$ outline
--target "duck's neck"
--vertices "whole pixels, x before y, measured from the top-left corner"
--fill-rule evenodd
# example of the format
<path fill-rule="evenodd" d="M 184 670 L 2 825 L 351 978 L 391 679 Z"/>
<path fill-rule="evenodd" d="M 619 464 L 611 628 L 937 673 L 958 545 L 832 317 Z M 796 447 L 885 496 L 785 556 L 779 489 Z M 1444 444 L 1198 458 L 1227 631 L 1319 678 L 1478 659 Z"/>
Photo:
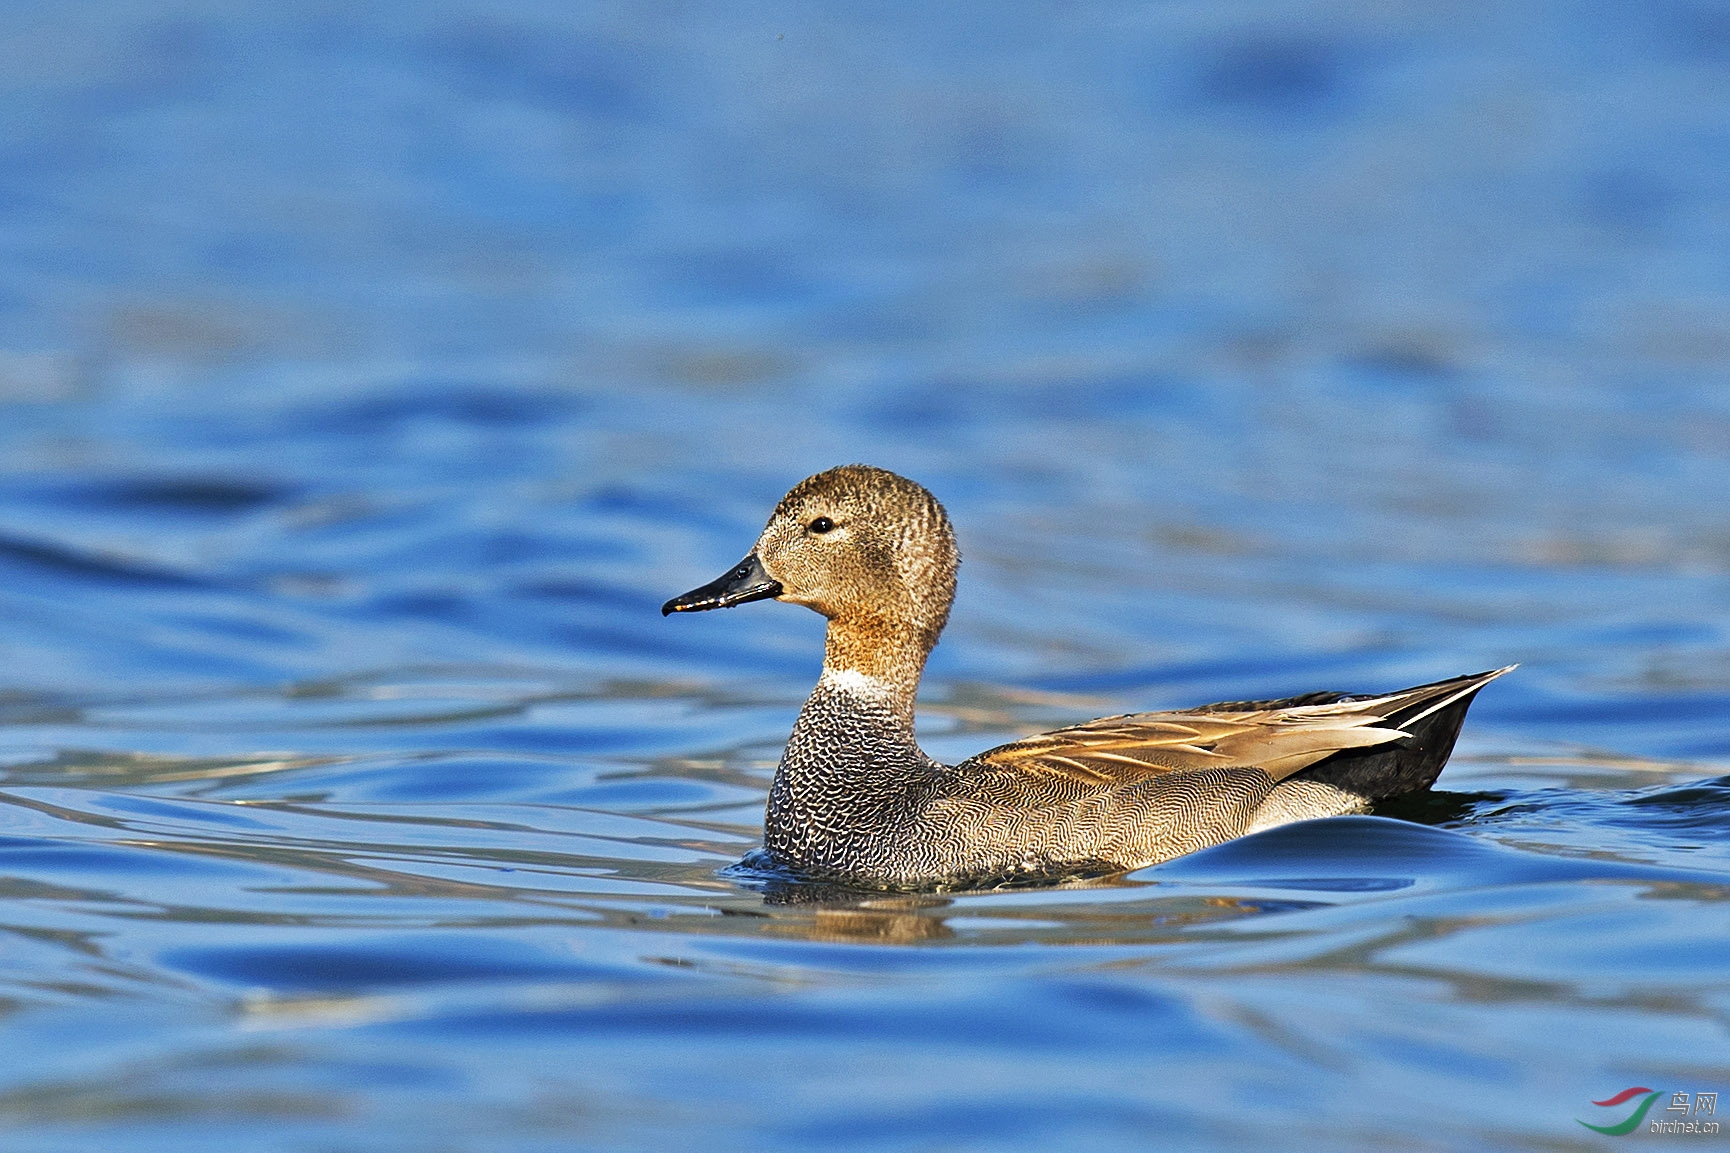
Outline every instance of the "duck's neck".
<path fill-rule="evenodd" d="M 928 645 L 859 630 L 834 621 L 829 625 L 823 674 L 799 714 L 772 784 L 765 821 L 765 847 L 780 860 L 799 867 L 818 870 L 843 868 L 862 847 L 853 841 L 874 836 L 877 826 L 857 814 L 876 814 L 875 821 L 906 802 L 910 790 L 930 775 L 934 765 L 919 749 L 914 734 L 914 700 Z"/>
<path fill-rule="evenodd" d="M 863 624 L 832 619 L 826 633 L 824 667 L 817 691 L 826 690 L 852 697 L 869 698 L 875 706 L 889 711 L 911 740 L 916 692 L 931 645 L 910 630 L 870 622 Z"/>
<path fill-rule="evenodd" d="M 886 784 L 894 769 L 922 769 L 929 763 L 918 748 L 914 733 L 914 705 L 920 676 L 929 647 L 913 635 L 831 621 L 828 629 L 823 673 L 800 713 L 783 756 L 780 776 L 785 782 L 816 781 L 874 787 Z"/>

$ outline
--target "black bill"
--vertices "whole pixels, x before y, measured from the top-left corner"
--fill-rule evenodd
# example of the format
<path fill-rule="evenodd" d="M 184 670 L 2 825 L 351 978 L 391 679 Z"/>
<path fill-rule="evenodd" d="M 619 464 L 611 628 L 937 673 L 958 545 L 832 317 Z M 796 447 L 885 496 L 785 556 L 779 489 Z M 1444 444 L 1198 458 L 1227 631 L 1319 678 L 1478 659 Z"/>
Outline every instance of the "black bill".
<path fill-rule="evenodd" d="M 720 578 L 668 601 L 662 606 L 662 615 L 730 607 L 748 602 L 779 596 L 783 590 L 781 584 L 767 575 L 756 554 L 752 553 Z"/>

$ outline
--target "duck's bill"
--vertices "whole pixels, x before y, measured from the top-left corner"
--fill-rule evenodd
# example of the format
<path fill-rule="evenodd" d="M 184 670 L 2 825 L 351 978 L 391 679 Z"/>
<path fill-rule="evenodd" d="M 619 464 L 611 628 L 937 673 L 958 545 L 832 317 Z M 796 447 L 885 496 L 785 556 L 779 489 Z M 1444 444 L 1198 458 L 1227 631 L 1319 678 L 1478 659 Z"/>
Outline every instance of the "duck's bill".
<path fill-rule="evenodd" d="M 749 602 L 779 596 L 783 590 L 781 584 L 767 575 L 756 554 L 752 553 L 721 578 L 667 601 L 662 607 L 662 615 L 730 607 Z"/>

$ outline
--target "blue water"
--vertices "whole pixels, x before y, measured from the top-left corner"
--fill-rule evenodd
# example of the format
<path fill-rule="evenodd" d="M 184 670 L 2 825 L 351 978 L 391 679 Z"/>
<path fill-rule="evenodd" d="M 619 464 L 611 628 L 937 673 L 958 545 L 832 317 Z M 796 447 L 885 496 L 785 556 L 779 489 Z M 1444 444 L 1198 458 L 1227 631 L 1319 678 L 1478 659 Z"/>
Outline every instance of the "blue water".
<path fill-rule="evenodd" d="M 1590 1104 L 1629 1088 L 1730 1092 L 1730 19 L 1709 2 L 1420 6 L 584 4 L 173 5 L 12 3 L 0 16 L 0 1148 L 27 1153 L 861 1149 L 1590 1149 L 1627 1110 Z M 1480 698 L 1438 792 L 1364 817 L 1280 829 L 1101 884 L 936 897 L 765 888 L 729 868 L 757 843 L 767 780 L 820 657 L 821 619 L 782 604 L 663 621 L 658 604 L 738 560 L 782 490 L 813 470 L 856 459 L 906 472 L 947 502 L 964 550 L 960 597 L 920 706 L 926 748 L 950 760 L 1037 729 L 1107 713 L 1324 688 L 1371 691 L 1522 661 Z"/>

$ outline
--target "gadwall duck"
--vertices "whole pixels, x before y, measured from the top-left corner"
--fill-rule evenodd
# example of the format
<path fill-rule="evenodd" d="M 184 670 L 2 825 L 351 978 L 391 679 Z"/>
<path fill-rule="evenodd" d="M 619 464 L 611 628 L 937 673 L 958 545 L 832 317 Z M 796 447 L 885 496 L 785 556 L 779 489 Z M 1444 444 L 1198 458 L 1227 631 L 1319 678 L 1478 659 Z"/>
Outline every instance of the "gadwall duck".
<path fill-rule="evenodd" d="M 809 477 L 782 498 L 749 556 L 721 578 L 665 603 L 663 614 L 723 608 L 769 598 L 805 605 L 828 617 L 823 672 L 794 726 L 770 789 L 763 846 L 776 865 L 802 875 L 876 887 L 913 888 L 976 886 L 1118 872 L 1153 864 L 1280 823 L 1366 810 L 1376 798 L 1427 788 L 1441 771 L 1475 692 L 1505 668 L 1370 697 L 1322 691 L 1288 699 L 1218 703 L 1187 710 L 1108 717 L 999 746 L 951 767 L 931 759 L 915 743 L 914 704 L 922 670 L 951 609 L 959 558 L 948 516 L 929 491 L 891 471 L 849 464 Z"/>

